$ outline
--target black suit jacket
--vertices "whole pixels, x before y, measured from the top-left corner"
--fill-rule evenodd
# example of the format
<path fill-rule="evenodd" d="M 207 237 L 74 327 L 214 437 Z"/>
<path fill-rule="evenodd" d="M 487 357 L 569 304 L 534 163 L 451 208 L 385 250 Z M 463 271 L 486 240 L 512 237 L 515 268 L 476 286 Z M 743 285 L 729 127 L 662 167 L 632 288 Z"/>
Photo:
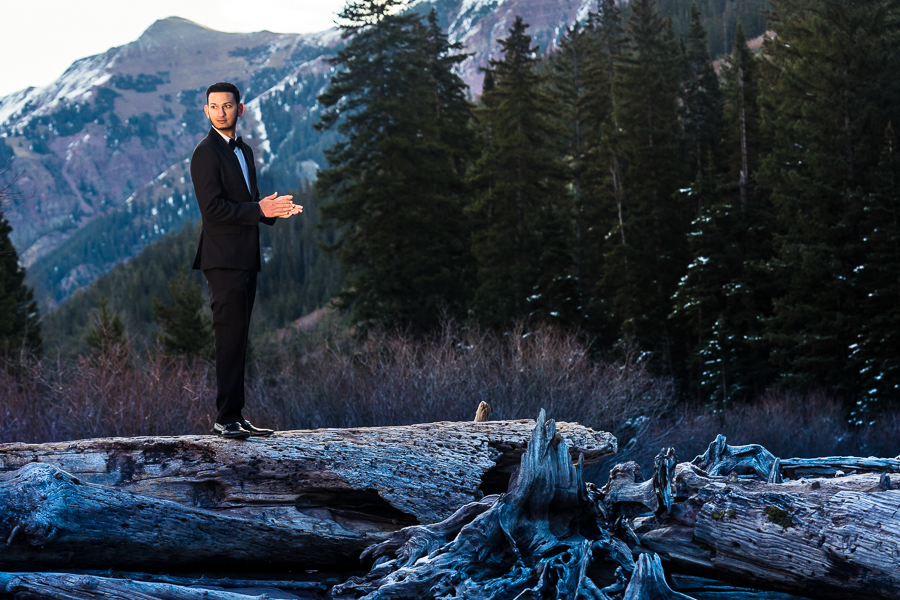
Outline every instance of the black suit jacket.
<path fill-rule="evenodd" d="M 208 134 L 196 147 L 191 157 L 190 172 L 202 220 L 202 228 L 193 268 L 202 270 L 221 268 L 259 271 L 261 264 L 258 231 L 258 224 L 262 222 L 272 226 L 276 219 L 264 217 L 258 204 L 260 196 L 257 186 L 255 164 L 252 150 L 245 142 L 243 152 L 248 168 L 250 187 L 248 191 L 238 159 L 218 131 L 211 127 Z"/>

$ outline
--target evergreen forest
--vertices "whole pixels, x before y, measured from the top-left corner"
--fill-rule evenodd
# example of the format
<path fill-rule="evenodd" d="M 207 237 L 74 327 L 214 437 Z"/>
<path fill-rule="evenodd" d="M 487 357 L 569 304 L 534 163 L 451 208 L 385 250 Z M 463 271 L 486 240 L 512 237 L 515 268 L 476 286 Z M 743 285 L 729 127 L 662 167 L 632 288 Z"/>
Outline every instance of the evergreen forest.
<path fill-rule="evenodd" d="M 486 68 L 483 93 L 473 105 L 453 68 L 464 55 L 440 30 L 437 17 L 389 10 L 400 2 L 354 2 L 341 14 L 349 44 L 332 60 L 338 71 L 320 102 L 326 109 L 317 127 L 342 133 L 317 183 L 325 217 L 339 232 L 334 248 L 347 277 L 338 299 L 361 329 L 385 325 L 423 336 L 438 329 L 447 316 L 491 330 L 508 331 L 517 323 L 550 323 L 585 337 L 598 357 L 636 346 L 657 372 L 673 376 L 683 397 L 714 405 L 745 401 L 776 387 L 802 392 L 823 389 L 844 399 L 858 421 L 900 401 L 900 234 L 895 123 L 900 115 L 900 1 L 773 0 L 764 14 L 768 32 L 760 51 L 751 50 L 741 22 L 732 33 L 720 63 L 712 63 L 707 17 L 694 2 L 676 35 L 675 19 L 652 0 L 631 0 L 626 11 L 613 0 L 600 0 L 598 11 L 568 30 L 557 50 L 544 54 L 532 43 L 526 19 L 519 16 L 500 43 L 503 52 Z"/>

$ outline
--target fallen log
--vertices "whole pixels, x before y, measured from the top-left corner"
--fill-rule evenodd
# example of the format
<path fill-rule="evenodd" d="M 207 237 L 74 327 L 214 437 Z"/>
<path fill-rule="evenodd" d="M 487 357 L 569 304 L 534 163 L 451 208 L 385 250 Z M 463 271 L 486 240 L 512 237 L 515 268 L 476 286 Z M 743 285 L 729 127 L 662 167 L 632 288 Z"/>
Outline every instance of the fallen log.
<path fill-rule="evenodd" d="M 0 566 L 6 570 L 25 570 L 71 568 L 133 568 L 149 570 L 268 570 L 325 567 L 355 568 L 359 552 L 381 538 L 345 530 L 337 523 L 323 520 L 304 527 L 295 523 L 275 523 L 220 514 L 167 501 L 85 483 L 52 465 L 33 463 L 13 472 L 0 475 L 0 526 L 11 532 L 0 554 Z"/>
<path fill-rule="evenodd" d="M 232 588 L 274 588 L 282 590 L 297 590 L 325 592 L 332 586 L 344 580 L 336 578 L 335 574 L 327 574 L 316 571 L 308 571 L 300 575 L 303 580 L 295 580 L 263 578 L 259 579 L 249 578 L 180 576 L 139 572 L 116 571 L 112 569 L 103 570 L 71 569 L 62 574 L 88 575 L 118 579 L 156 583 L 165 583 L 187 587 Z M 3 581 L 19 575 L 34 574 L 34 572 L 6 573 L 0 572 L 0 589 L 5 585 Z M 262 574 L 253 574 L 261 578 Z"/>
<path fill-rule="evenodd" d="M 610 513 L 621 519 L 639 547 L 658 553 L 672 571 L 731 581 L 736 585 L 830 599 L 847 598 L 897 599 L 900 588 L 900 491 L 896 491 L 884 474 L 872 473 L 833 478 L 800 479 L 773 484 L 773 467 L 779 461 L 755 447 L 723 447 L 724 439 L 713 443 L 716 451 L 675 466 L 669 484 L 674 502 L 666 511 L 656 489 L 666 484 L 655 479 L 647 482 L 634 481 L 639 472 L 625 464 L 616 467 L 599 495 Z M 713 453 L 732 464 L 733 469 L 723 468 Z M 710 476 L 710 471 L 727 476 Z"/>
<path fill-rule="evenodd" d="M 827 457 L 819 458 L 794 458 L 782 460 L 781 465 L 782 471 L 786 477 L 793 479 L 816 477 L 833 477 L 839 473 L 847 475 L 855 473 L 900 473 L 900 457 L 893 458 Z"/>
<path fill-rule="evenodd" d="M 386 534 L 408 524 L 440 522 L 466 503 L 496 491 L 503 491 L 530 438 L 533 420 L 481 422 L 444 422 L 408 426 L 280 432 L 271 437 L 240 442 L 212 436 L 105 438 L 46 444 L 0 444 L 0 472 L 11 471 L 36 462 L 55 466 L 86 482 L 241 517 L 275 521 L 334 521 L 349 532 Z M 575 423 L 559 423 L 558 431 L 569 443 L 574 461 L 581 453 L 588 465 L 616 453 L 616 440 L 610 433 L 598 432 Z"/>
<path fill-rule="evenodd" d="M 636 463 L 616 465 L 606 486 L 599 490 L 582 482 L 580 470 L 572 467 L 562 443 L 555 445 L 551 421 L 545 422 L 543 412 L 519 472 L 511 481 L 507 493 L 463 506 L 449 519 L 437 524 L 408 527 L 363 552 L 376 560 L 369 574 L 332 588 L 333 599 L 387 600 L 452 598 L 489 599 L 586 598 L 600 600 L 716 600 L 897 599 L 900 582 L 900 495 L 884 472 L 814 480 L 783 480 L 779 459 L 757 445 L 729 447 L 721 437 L 691 463 L 677 463 L 673 449 L 665 448 L 654 462 L 654 476 L 645 482 Z M 608 531 L 627 541 L 639 561 L 632 567 L 627 546 Z M 674 576 L 666 579 L 663 566 Z"/>
<path fill-rule="evenodd" d="M 0 569 L 109 568 L 132 570 L 167 568 L 247 570 L 318 568 L 355 569 L 360 551 L 405 525 L 436 521 L 468 502 L 482 497 L 490 481 L 501 481 L 528 444 L 530 422 L 442 423 L 400 427 L 282 433 L 267 439 L 239 442 L 208 436 L 85 440 L 43 445 L 7 444 L 0 447 L 0 536 L 9 540 L 0 557 Z M 574 424 L 562 424 L 561 431 L 573 449 L 598 461 L 615 450 L 615 437 Z"/>
<path fill-rule="evenodd" d="M 370 572 L 331 589 L 333 598 L 401 599 L 406 598 L 584 598 L 603 600 L 658 598 L 708 600 L 790 600 L 794 594 L 821 599 L 898 598 L 900 575 L 900 477 L 893 476 L 893 459 L 826 458 L 781 460 L 757 445 L 731 447 L 720 437 L 695 461 L 678 463 L 673 449 L 663 449 L 654 463 L 654 475 L 646 481 L 635 462 L 615 466 L 602 490 L 583 482 L 578 442 L 597 460 L 614 449 L 615 439 L 572 424 L 563 436 L 542 413 L 530 435 L 511 436 L 494 430 L 497 422 L 448 424 L 367 430 L 297 432 L 311 437 L 304 443 L 283 440 L 288 449 L 278 448 L 278 438 L 241 443 L 209 438 L 145 438 L 182 449 L 155 461 L 131 440 L 105 440 L 92 450 L 91 441 L 70 443 L 65 449 L 14 445 L 0 446 L 0 468 L 14 469 L 0 474 L 0 532 L 9 542 L 0 554 L 0 567 L 33 570 L 40 561 L 57 560 L 59 568 L 121 565 L 124 556 L 138 556 L 138 568 L 178 570 L 225 565 L 230 569 L 358 568 L 358 555 L 375 562 Z M 32 574 L 38 583 L 9 590 L 23 598 L 157 598 L 111 588 L 108 597 L 91 592 L 88 578 L 40 587 L 46 574 Z M 189 501 L 190 477 L 209 477 L 224 489 L 201 508 Z M 809 470 L 851 465 L 871 472 L 824 478 L 795 478 L 801 465 Z M 448 488 L 457 500 L 469 498 L 436 523 L 421 520 L 446 511 L 441 485 L 455 474 Z M 518 455 L 522 463 L 501 494 L 486 494 L 510 472 Z M 370 494 L 354 506 L 328 506 L 343 494 Z M 171 498 L 155 498 L 130 491 L 155 490 Z M 54 465 L 63 463 L 85 475 L 70 475 Z M 460 452 L 471 453 L 446 464 L 436 462 Z M 665 578 L 662 570 L 692 579 Z M 246 469 L 247 484 L 241 489 L 241 469 Z M 24 461 L 29 452 L 44 462 Z M 467 459 L 481 466 L 465 471 Z M 385 467 L 366 450 L 385 458 Z M 297 467 L 304 477 L 290 479 Z M 489 428 L 470 435 L 468 428 Z M 86 482 L 95 477 L 108 485 Z"/>
<path fill-rule="evenodd" d="M 86 575 L 58 573 L 0 573 L 0 591 L 15 595 L 16 600 L 212 600 L 267 600 L 267 595 L 254 596 L 207 588 L 188 587 L 166 583 L 155 583 Z"/>
<path fill-rule="evenodd" d="M 672 583 L 672 589 L 685 594 L 697 600 L 805 600 L 807 598 L 781 592 L 774 592 L 757 589 L 740 587 L 726 582 L 694 576 L 671 573 L 668 578 Z"/>

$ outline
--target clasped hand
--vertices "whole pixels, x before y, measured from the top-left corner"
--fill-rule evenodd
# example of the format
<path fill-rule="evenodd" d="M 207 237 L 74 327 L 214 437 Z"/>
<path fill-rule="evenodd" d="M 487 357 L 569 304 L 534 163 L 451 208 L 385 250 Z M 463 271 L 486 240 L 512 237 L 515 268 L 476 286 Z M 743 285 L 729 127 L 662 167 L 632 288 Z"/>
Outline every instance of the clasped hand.
<path fill-rule="evenodd" d="M 275 217 L 288 218 L 294 215 L 301 213 L 304 208 L 300 205 L 295 205 L 292 201 L 293 195 L 277 196 L 277 192 L 260 200 L 259 203 L 262 214 L 266 217 Z"/>

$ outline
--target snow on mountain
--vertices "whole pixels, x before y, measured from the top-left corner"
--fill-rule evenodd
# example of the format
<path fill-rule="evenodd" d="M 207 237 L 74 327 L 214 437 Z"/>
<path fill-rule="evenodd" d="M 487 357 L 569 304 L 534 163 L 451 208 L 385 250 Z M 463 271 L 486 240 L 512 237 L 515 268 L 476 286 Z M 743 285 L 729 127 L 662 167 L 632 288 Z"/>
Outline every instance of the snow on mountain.
<path fill-rule="evenodd" d="M 68 101 L 85 101 L 93 88 L 103 85 L 109 80 L 111 70 L 115 63 L 119 48 L 114 48 L 106 53 L 78 60 L 69 67 L 57 81 L 44 88 L 31 88 L 0 98 L 0 133 L 7 135 L 20 134 L 32 119 L 39 116 L 49 114 Z"/>

